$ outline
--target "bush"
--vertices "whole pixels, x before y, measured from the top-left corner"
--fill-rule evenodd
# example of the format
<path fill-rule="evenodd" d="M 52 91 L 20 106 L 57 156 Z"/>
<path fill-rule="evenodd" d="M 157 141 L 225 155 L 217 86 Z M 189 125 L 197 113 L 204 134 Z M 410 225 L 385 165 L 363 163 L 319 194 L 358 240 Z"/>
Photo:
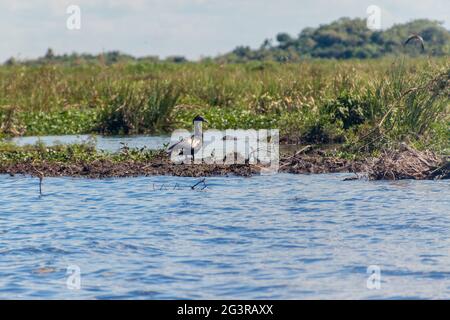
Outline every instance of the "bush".
<path fill-rule="evenodd" d="M 347 92 L 342 92 L 336 99 L 328 101 L 323 107 L 322 112 L 324 114 L 330 115 L 332 122 L 341 121 L 344 129 L 349 129 L 350 127 L 364 123 L 366 119 L 365 113 L 366 107 L 366 103 L 355 97 L 354 97 Z"/>

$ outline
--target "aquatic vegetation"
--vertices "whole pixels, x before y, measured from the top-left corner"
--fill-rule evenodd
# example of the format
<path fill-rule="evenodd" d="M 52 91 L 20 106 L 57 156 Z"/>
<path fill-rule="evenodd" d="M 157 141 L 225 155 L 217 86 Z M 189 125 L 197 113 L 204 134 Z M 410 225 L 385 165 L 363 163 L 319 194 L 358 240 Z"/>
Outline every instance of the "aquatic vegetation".
<path fill-rule="evenodd" d="M 303 143 L 341 143 L 346 152 L 375 152 L 384 147 L 403 141 L 420 148 L 428 148 L 444 153 L 449 151 L 449 61 L 444 58 L 413 58 L 401 57 L 372 60 L 305 60 L 298 63 L 251 62 L 245 64 L 189 63 L 157 63 L 146 61 L 123 62 L 110 65 L 83 64 L 75 65 L 44 64 L 36 66 L 18 65 L 0 67 L 0 135 L 82 134 L 87 133 L 118 134 L 158 133 L 170 132 L 174 128 L 192 129 L 192 117 L 200 113 L 209 120 L 208 128 L 224 129 L 231 128 L 279 128 L 282 140 Z"/>
<path fill-rule="evenodd" d="M 19 147 L 11 143 L 0 143 L 0 164 L 13 164 L 31 162 L 35 164 L 40 162 L 59 163 L 68 163 L 91 162 L 103 160 L 107 160 L 112 162 L 135 161 L 139 161 L 144 162 L 152 159 L 161 154 L 162 150 L 136 149 L 131 149 L 125 146 L 118 152 L 112 153 L 96 150 L 94 141 L 87 141 L 86 143 L 48 146 L 42 143 L 38 143 L 34 145 L 28 145 Z"/>
<path fill-rule="evenodd" d="M 22 124 L 19 128 L 28 135 L 67 135 L 87 132 L 91 132 L 92 130 L 98 122 L 99 112 L 92 109 L 83 110 L 71 109 L 47 112 L 43 111 L 22 113 L 17 117 L 17 121 Z"/>

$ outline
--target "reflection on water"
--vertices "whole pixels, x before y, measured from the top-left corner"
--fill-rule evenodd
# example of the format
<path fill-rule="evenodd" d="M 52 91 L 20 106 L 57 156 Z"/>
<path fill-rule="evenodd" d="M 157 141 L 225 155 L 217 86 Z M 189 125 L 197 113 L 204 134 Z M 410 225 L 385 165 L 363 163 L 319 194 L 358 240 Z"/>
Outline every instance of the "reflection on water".
<path fill-rule="evenodd" d="M 125 144 L 132 148 L 140 148 L 145 147 L 149 149 L 161 149 L 165 144 L 170 142 L 170 136 L 100 136 L 78 135 L 66 135 L 64 136 L 54 136 L 32 137 L 20 137 L 9 139 L 14 143 L 21 146 L 25 145 L 34 144 L 40 141 L 50 146 L 57 144 L 71 144 L 84 142 L 93 139 L 96 143 L 97 149 L 113 152 L 117 151 Z"/>
<path fill-rule="evenodd" d="M 57 144 L 69 144 L 80 143 L 90 141 L 94 141 L 96 145 L 97 149 L 112 152 L 116 152 L 125 145 L 131 148 L 141 148 L 145 147 L 152 150 L 160 149 L 171 142 L 171 136 L 151 136 L 147 135 L 135 136 L 102 136 L 80 135 L 62 135 L 64 136 L 18 137 L 6 140 L 12 142 L 20 146 L 29 145 L 33 145 L 38 142 L 42 142 L 46 145 L 51 146 Z M 297 145 L 281 145 L 279 151 L 291 153 L 297 150 L 300 147 Z"/>
<path fill-rule="evenodd" d="M 449 182 L 413 181 L 390 182 L 342 181 L 347 175 L 295 175 L 282 174 L 273 176 L 207 178 L 208 187 L 202 191 L 189 189 L 199 179 L 174 177 L 158 177 L 94 180 L 51 178 L 44 180 L 44 197 L 38 197 L 38 180 L 21 177 L 0 176 L 0 298 L 130 298 L 144 299 L 189 298 L 293 299 L 314 298 L 450 298 L 450 249 Z M 381 267 L 381 290 L 367 290 L 367 268 L 372 265 Z M 81 274 L 81 290 L 69 290 L 66 283 L 68 266 L 79 266 Z"/>

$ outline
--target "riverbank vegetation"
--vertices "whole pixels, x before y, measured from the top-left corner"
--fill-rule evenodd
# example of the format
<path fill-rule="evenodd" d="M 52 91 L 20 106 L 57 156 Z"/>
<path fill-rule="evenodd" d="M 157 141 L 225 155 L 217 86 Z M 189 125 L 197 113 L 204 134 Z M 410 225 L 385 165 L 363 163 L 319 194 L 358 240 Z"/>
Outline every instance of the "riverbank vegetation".
<path fill-rule="evenodd" d="M 215 165 L 201 164 L 197 165 L 179 164 L 174 164 L 164 150 L 132 149 L 125 146 L 119 151 L 114 153 L 96 150 L 95 146 L 91 141 L 82 144 L 47 146 L 42 144 L 30 145 L 20 147 L 9 143 L 0 143 L 0 174 L 8 174 L 13 176 L 17 174 L 36 176 L 42 179 L 46 177 L 58 177 L 65 176 L 74 177 L 97 178 L 125 177 L 159 175 L 191 176 L 195 177 L 225 175 L 232 174 L 246 176 L 258 173 L 257 167 L 246 164 L 238 165 L 229 165 L 219 164 Z"/>
<path fill-rule="evenodd" d="M 88 133 L 115 134 L 167 133 L 176 128 L 191 128 L 193 116 L 200 113 L 209 121 L 208 128 L 280 128 L 282 142 L 317 144 L 339 143 L 350 152 L 370 152 L 405 140 L 417 148 L 429 148 L 443 154 L 449 154 L 449 112 L 450 64 L 446 58 L 408 58 L 404 56 L 398 58 L 370 60 L 308 60 L 298 63 L 253 62 L 242 64 L 192 63 L 181 64 L 141 63 L 114 64 L 110 66 L 92 65 L 68 66 L 51 63 L 39 66 L 0 66 L 0 136 L 76 134 Z"/>
<path fill-rule="evenodd" d="M 126 146 L 114 153 L 96 150 L 93 140 L 81 144 L 46 146 L 40 143 L 21 147 L 8 143 L 0 143 L 0 174 L 8 174 L 13 176 L 18 174 L 39 177 L 41 181 L 45 177 L 73 177 L 100 178 L 166 175 L 198 177 L 232 175 L 249 176 L 261 173 L 264 167 L 261 163 L 251 164 L 247 163 L 228 165 L 223 163 L 209 164 L 204 163 L 194 165 L 173 163 L 165 150 L 131 149 Z M 280 159 L 278 172 L 295 174 L 314 173 L 335 173 L 340 172 L 357 174 L 354 178 L 350 177 L 346 180 L 365 178 L 372 180 L 427 179 L 450 179 L 449 157 L 439 156 L 430 151 L 419 152 L 404 144 L 398 149 L 383 150 L 378 157 L 361 156 L 350 159 L 342 156 L 335 150 L 323 150 L 313 146 L 304 147 L 294 152 L 283 152 Z"/>
<path fill-rule="evenodd" d="M 267 39 L 259 49 L 240 47 L 230 53 L 214 58 L 206 58 L 199 62 L 190 62 L 182 57 L 174 57 L 163 60 L 153 57 L 136 58 L 119 52 L 111 52 L 98 55 L 83 54 L 57 55 L 50 48 L 42 58 L 25 61 L 8 60 L 0 69 L 0 136 L 87 134 L 121 135 L 170 133 L 175 128 L 191 129 L 193 117 L 201 113 L 208 121 L 207 128 L 221 129 L 276 128 L 280 130 L 282 143 L 323 145 L 330 144 L 338 145 L 343 156 L 354 156 L 358 154 L 375 154 L 386 148 L 394 148 L 403 141 L 417 149 L 429 149 L 440 154 L 449 154 L 450 94 L 450 33 L 439 22 L 422 19 L 396 25 L 384 31 L 374 31 L 367 28 L 365 20 L 343 18 L 328 24 L 302 30 L 297 37 L 282 33 L 276 36 L 276 45 Z M 414 40 L 404 46 L 405 39 L 417 31 L 425 40 L 425 50 Z"/>

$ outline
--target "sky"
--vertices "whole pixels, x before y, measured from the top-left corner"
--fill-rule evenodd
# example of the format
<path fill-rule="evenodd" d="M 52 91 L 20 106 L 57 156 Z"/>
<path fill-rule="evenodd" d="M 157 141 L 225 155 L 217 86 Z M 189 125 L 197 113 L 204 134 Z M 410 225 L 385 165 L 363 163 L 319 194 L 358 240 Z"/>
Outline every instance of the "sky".
<path fill-rule="evenodd" d="M 267 38 L 275 38 L 277 33 L 284 31 L 296 36 L 304 27 L 316 27 L 342 17 L 367 17 L 366 9 L 371 5 L 377 5 L 381 10 L 381 27 L 386 28 L 396 23 L 402 23 L 418 18 L 428 18 L 444 22 L 444 26 L 450 30 L 450 0 L 273 0 L 79 0 L 0 0 L 0 61 L 4 61 L 10 57 L 21 59 L 35 58 L 43 55 L 49 46 L 58 54 L 75 52 L 82 53 L 99 53 L 112 50 L 117 50 L 137 56 L 156 55 L 162 57 L 174 55 L 183 55 L 190 59 L 198 59 L 205 56 L 213 56 L 231 51 L 238 45 L 248 45 L 256 48 Z M 80 9 L 80 29 L 71 30 L 67 28 L 67 21 L 70 16 L 66 11 L 70 5 L 77 5 Z"/>

